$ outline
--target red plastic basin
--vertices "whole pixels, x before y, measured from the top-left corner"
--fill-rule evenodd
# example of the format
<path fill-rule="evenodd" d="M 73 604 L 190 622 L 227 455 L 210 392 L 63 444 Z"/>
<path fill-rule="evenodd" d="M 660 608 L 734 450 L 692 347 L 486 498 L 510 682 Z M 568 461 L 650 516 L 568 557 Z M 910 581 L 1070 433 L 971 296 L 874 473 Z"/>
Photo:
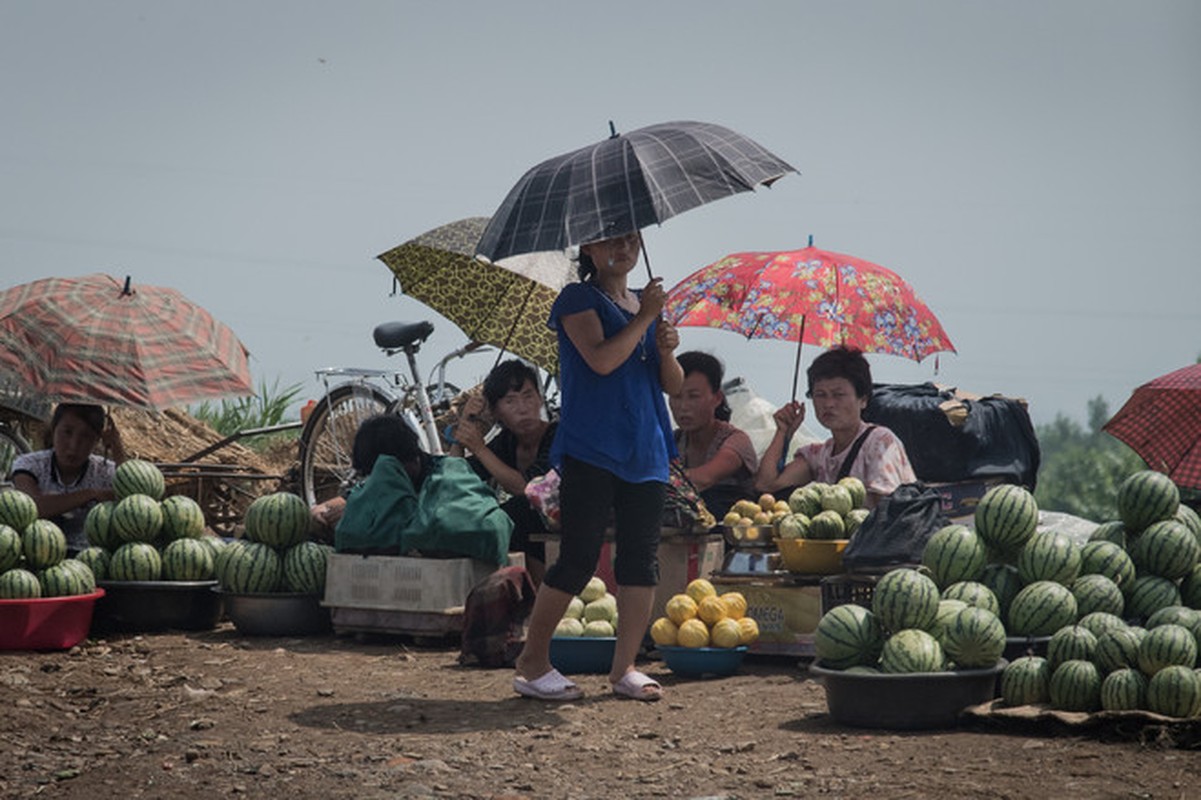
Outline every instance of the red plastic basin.
<path fill-rule="evenodd" d="M 106 593 L 98 587 L 92 594 L 49 598 L 0 600 L 0 650 L 56 650 L 69 649 L 84 639 L 88 634 L 96 601 Z"/>

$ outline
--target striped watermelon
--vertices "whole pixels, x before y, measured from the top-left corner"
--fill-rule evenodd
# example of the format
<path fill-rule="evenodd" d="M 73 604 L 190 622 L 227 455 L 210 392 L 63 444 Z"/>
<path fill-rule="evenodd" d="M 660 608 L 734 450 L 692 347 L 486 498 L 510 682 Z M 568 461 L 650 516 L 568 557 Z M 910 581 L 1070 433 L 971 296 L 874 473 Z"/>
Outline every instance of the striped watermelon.
<path fill-rule="evenodd" d="M 36 503 L 31 496 L 22 491 L 11 488 L 0 490 L 0 523 L 8 526 L 18 531 L 23 531 L 39 517 Z"/>
<path fill-rule="evenodd" d="M 1101 541 L 1113 543 L 1124 550 L 1127 545 L 1127 532 L 1124 524 L 1119 520 L 1114 520 L 1099 524 L 1089 537 L 1088 542 L 1096 542 Z"/>
<path fill-rule="evenodd" d="M 106 549 L 99 547 L 89 547 L 76 554 L 75 558 L 89 568 L 97 581 L 107 580 L 109 572 L 108 568 L 111 558 L 110 554 Z"/>
<path fill-rule="evenodd" d="M 1012 565 L 999 563 L 990 563 L 984 569 L 979 582 L 984 585 L 992 592 L 998 603 L 1000 611 L 998 615 L 1004 620 L 1008 618 L 1008 614 L 1011 603 L 1023 586 L 1022 581 L 1016 567 Z"/>
<path fill-rule="evenodd" d="M 68 558 L 61 562 L 60 565 L 73 572 L 78 576 L 84 589 L 78 594 L 87 594 L 96 590 L 96 578 L 94 573 L 87 564 L 78 560 L 78 558 Z"/>
<path fill-rule="evenodd" d="M 1101 676 L 1097 668 L 1092 662 L 1084 660 L 1068 660 L 1053 670 L 1049 686 L 1050 705 L 1058 710 L 1092 712 L 1100 709 Z"/>
<path fill-rule="evenodd" d="M 200 505 L 190 497 L 183 495 L 172 495 L 161 501 L 161 509 L 163 517 L 162 532 L 167 539 L 172 540 L 184 538 L 199 538 L 205 534 L 205 519 Z"/>
<path fill-rule="evenodd" d="M 1136 576 L 1136 567 L 1127 552 L 1118 545 L 1107 541 L 1090 541 L 1081 550 L 1081 575 L 1103 575 L 1115 583 L 1127 595 Z"/>
<path fill-rule="evenodd" d="M 1119 486 L 1117 500 L 1119 516 L 1129 532 L 1139 533 L 1148 526 L 1156 522 L 1173 518 L 1179 505 L 1179 490 L 1167 475 L 1151 470 L 1143 470 L 1128 476 Z"/>
<path fill-rule="evenodd" d="M 157 581 L 161 579 L 162 570 L 161 555 L 153 546 L 144 542 L 128 542 L 114 551 L 110 559 L 109 570 L 109 579 L 115 581 Z"/>
<path fill-rule="evenodd" d="M 1000 658 L 1006 645 L 1006 633 L 1003 625 L 995 613 L 977 607 L 969 606 L 958 613 L 946 627 L 940 643 L 946 653 L 960 668 L 982 668 L 994 666 Z"/>
<path fill-rule="evenodd" d="M 986 564 L 986 551 L 983 543 L 974 531 L 963 525 L 953 524 L 939 529 L 931 535 L 923 551 L 922 564 L 930 570 L 931 576 L 940 590 L 956 582 L 978 580 Z"/>
<path fill-rule="evenodd" d="M 42 597 L 59 597 L 77 595 L 86 593 L 84 584 L 79 574 L 67 566 L 67 562 L 64 560 L 39 572 L 37 577 L 42 590 Z"/>
<path fill-rule="evenodd" d="M 895 632 L 910 628 L 927 629 L 934 624 L 938 612 L 939 592 L 933 580 L 913 569 L 903 568 L 892 570 L 879 579 L 873 591 L 872 610 L 880 624 L 887 631 Z"/>
<path fill-rule="evenodd" d="M 1182 606 L 1167 606 L 1156 611 L 1146 620 L 1145 627 L 1149 630 L 1167 624 L 1175 624 L 1192 630 L 1201 616 L 1196 610 Z"/>
<path fill-rule="evenodd" d="M 1148 682 L 1146 693 L 1146 707 L 1150 711 L 1172 717 L 1186 718 L 1195 717 L 1201 714 L 1201 677 L 1193 669 L 1182 666 L 1168 666 L 1155 673 Z"/>
<path fill-rule="evenodd" d="M 1061 533 L 1047 531 L 1034 533 L 1019 550 L 1017 558 L 1017 567 L 1023 582 L 1028 584 L 1040 581 L 1054 581 L 1069 587 L 1079 574 L 1081 563 L 1081 549 L 1067 536 Z"/>
<path fill-rule="evenodd" d="M 805 538 L 823 540 L 833 540 L 847 538 L 846 526 L 842 516 L 837 511 L 829 510 L 824 510 L 811 517 Z"/>
<path fill-rule="evenodd" d="M 1194 566 L 1190 572 L 1184 576 L 1180 583 L 1179 588 L 1183 604 L 1193 609 L 1201 609 L 1201 563 Z"/>
<path fill-rule="evenodd" d="M 939 601 L 938 610 L 934 623 L 928 631 L 943 645 L 945 629 L 953 617 L 964 609 L 969 607 L 964 601 L 952 599 L 944 599 Z"/>
<path fill-rule="evenodd" d="M 1167 624 L 1148 631 L 1139 644 L 1138 659 L 1139 669 L 1149 678 L 1165 666 L 1180 665 L 1191 669 L 1196 665 L 1197 653 L 1197 642 L 1190 630 L 1180 625 Z"/>
<path fill-rule="evenodd" d="M 833 608 L 822 616 L 815 629 L 814 642 L 817 661 L 823 666 L 833 669 L 844 669 L 858 665 L 871 665 L 877 663 L 884 638 L 879 623 L 870 610 L 856 604 L 845 604 Z"/>
<path fill-rule="evenodd" d="M 50 520 L 38 519 L 26 527 L 22 535 L 22 549 L 26 564 L 32 570 L 41 570 L 59 563 L 67 556 L 67 540 L 61 529 Z"/>
<path fill-rule="evenodd" d="M 258 498 L 249 506 L 245 515 L 245 534 L 247 539 L 284 550 L 307 539 L 310 522 L 310 512 L 304 501 L 297 495 L 286 492 L 276 492 Z"/>
<path fill-rule="evenodd" d="M 95 504 L 88 512 L 85 518 L 84 531 L 90 545 L 103 548 L 110 551 L 115 549 L 124 542 L 116 533 L 111 524 L 112 514 L 117 502 L 109 500 Z"/>
<path fill-rule="evenodd" d="M 1173 519 L 1150 524 L 1130 546 L 1130 555 L 1139 573 L 1151 574 L 1170 579 L 1177 579 L 1186 575 L 1197 565 L 1201 547 L 1196 537 L 1187 526 Z"/>
<path fill-rule="evenodd" d="M 332 548 L 307 540 L 290 548 L 283 555 L 284 585 L 287 591 L 320 595 L 324 593 L 326 576 L 328 554 Z"/>
<path fill-rule="evenodd" d="M 1093 660 L 1103 674 L 1124 669 L 1139 670 L 1139 648 L 1147 633 L 1145 629 L 1135 626 L 1131 626 L 1123 629 L 1110 629 L 1098 636 Z"/>
<path fill-rule="evenodd" d="M 1053 634 L 1047 644 L 1047 658 L 1053 672 L 1059 665 L 1072 660 L 1093 661 L 1098 638 L 1089 630 L 1079 625 L 1069 625 L 1059 629 Z"/>
<path fill-rule="evenodd" d="M 1194 509 L 1182 502 L 1178 507 L 1174 518 L 1178 521 L 1184 524 L 1201 540 L 1201 516 Z"/>
<path fill-rule="evenodd" d="M 988 611 L 996 615 L 1000 615 L 1000 605 L 997 599 L 990 589 L 982 583 L 971 581 L 961 581 L 947 587 L 942 594 L 943 599 L 952 599 L 961 601 L 970 606 L 974 606 Z"/>
<path fill-rule="evenodd" d="M 130 459 L 117 466 L 113 481 L 113 490 L 118 502 L 130 496 L 137 494 L 147 495 L 157 501 L 162 500 L 165 490 L 165 481 L 161 470 L 153 463 L 140 459 Z"/>
<path fill-rule="evenodd" d="M 230 560 L 235 553 L 246 546 L 249 543 L 243 539 L 235 539 L 226 543 L 214 554 L 214 574 L 220 584 L 224 585 L 228 582 L 224 576 Z"/>
<path fill-rule="evenodd" d="M 1147 679 L 1136 669 L 1123 668 L 1110 672 L 1105 678 L 1101 687 L 1101 706 L 1103 710 L 1110 711 L 1141 710 L 1147 708 Z"/>
<path fill-rule="evenodd" d="M 1080 616 L 1078 624 L 1092 632 L 1096 637 L 1109 630 L 1124 629 L 1128 626 L 1121 617 L 1107 612 L 1096 611 Z"/>
<path fill-rule="evenodd" d="M 1010 484 L 1001 484 L 988 490 L 978 503 L 974 516 L 976 531 L 985 543 L 1002 552 L 1013 552 L 1021 548 L 1034 533 L 1038 522 L 1038 509 L 1033 494 L 1021 486 Z"/>
<path fill-rule="evenodd" d="M 885 673 L 924 673 L 945 671 L 945 656 L 941 647 L 936 639 L 923 629 L 907 629 L 896 632 L 886 640 L 881 651 L 880 668 Z"/>
<path fill-rule="evenodd" d="M 20 533 L 15 529 L 6 524 L 0 523 L 0 574 L 17 565 L 22 557 L 22 541 Z"/>
<path fill-rule="evenodd" d="M 1023 656 L 1013 660 L 1004 669 L 1001 676 L 1001 696 L 1006 704 L 1010 706 L 1044 703 L 1049 700 L 1049 687 L 1051 672 L 1049 664 L 1045 658 L 1037 656 Z"/>
<path fill-rule="evenodd" d="M 19 568 L 13 568 L 0 574 L 0 599 L 30 599 L 42 597 L 40 584 L 35 574 L 27 570 Z"/>
<path fill-rule="evenodd" d="M 1077 602 L 1077 614 L 1082 617 L 1097 612 L 1104 612 L 1120 618 L 1124 611 L 1125 601 L 1120 589 L 1108 576 L 1097 574 L 1081 575 L 1071 586 L 1071 590 Z"/>
<path fill-rule="evenodd" d="M 153 542 L 158 536 L 163 526 L 163 516 L 160 503 L 149 495 L 139 493 L 129 495 L 118 501 L 112 513 L 111 526 L 119 542 Z"/>
<path fill-rule="evenodd" d="M 234 550 L 226 560 L 224 574 L 220 579 L 224 590 L 233 593 L 268 593 L 277 591 L 282 582 L 282 559 L 273 547 L 254 541 Z"/>
<path fill-rule="evenodd" d="M 1058 583 L 1050 581 L 1039 581 L 1023 588 L 1014 599 L 1009 609 L 1008 628 L 1011 634 L 1019 636 L 1050 636 L 1063 627 L 1077 621 L 1076 601 L 1070 590 Z"/>
<path fill-rule="evenodd" d="M 1162 608 L 1182 604 L 1180 590 L 1174 582 L 1168 579 L 1151 575 L 1141 575 L 1132 582 L 1126 603 L 1126 618 L 1131 619 L 1145 620 Z"/>
<path fill-rule="evenodd" d="M 172 581 L 198 581 L 211 580 L 214 574 L 213 557 L 211 549 L 196 538 L 180 538 L 168 543 L 162 551 L 162 579 Z"/>

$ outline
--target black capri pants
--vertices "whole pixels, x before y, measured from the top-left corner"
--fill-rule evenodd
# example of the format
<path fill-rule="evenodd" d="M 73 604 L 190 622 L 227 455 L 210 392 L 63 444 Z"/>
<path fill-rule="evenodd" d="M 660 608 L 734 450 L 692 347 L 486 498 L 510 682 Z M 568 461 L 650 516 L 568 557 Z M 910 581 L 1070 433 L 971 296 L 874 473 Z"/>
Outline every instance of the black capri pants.
<path fill-rule="evenodd" d="M 570 594 L 578 594 L 595 572 L 603 544 L 605 530 L 610 520 L 614 521 L 616 554 L 614 565 L 614 575 L 619 586 L 656 586 L 658 579 L 657 554 L 663 509 L 666 495 L 666 484 L 658 481 L 632 483 L 622 480 L 609 471 L 564 455 L 560 479 L 561 539 L 559 559 L 547 571 L 543 583 Z"/>

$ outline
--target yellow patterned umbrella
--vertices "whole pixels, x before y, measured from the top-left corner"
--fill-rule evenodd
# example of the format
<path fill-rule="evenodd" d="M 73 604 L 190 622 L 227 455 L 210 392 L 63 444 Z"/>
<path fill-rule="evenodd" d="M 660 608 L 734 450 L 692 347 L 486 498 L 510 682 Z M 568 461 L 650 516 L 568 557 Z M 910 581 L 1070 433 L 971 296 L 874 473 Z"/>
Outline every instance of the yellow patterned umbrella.
<path fill-rule="evenodd" d="M 513 353 L 552 373 L 557 372 L 557 337 L 546 325 L 550 309 L 561 288 L 573 279 L 573 264 L 563 252 L 542 252 L 510 257 L 493 263 L 475 257 L 476 246 L 490 219 L 474 216 L 435 228 L 378 256 L 393 272 L 403 293 L 424 303 L 460 327 L 474 341 L 490 344 Z"/>

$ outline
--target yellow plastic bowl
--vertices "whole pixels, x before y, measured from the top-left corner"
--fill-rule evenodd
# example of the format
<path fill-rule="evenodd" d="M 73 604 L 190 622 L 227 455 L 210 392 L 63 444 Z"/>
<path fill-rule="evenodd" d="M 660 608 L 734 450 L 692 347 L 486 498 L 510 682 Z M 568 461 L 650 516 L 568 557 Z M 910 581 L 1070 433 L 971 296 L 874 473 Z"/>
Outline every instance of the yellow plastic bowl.
<path fill-rule="evenodd" d="M 795 573 L 829 575 L 843 572 L 842 561 L 842 553 L 850 539 L 821 540 L 790 538 L 782 538 L 775 541 L 787 569 Z"/>

